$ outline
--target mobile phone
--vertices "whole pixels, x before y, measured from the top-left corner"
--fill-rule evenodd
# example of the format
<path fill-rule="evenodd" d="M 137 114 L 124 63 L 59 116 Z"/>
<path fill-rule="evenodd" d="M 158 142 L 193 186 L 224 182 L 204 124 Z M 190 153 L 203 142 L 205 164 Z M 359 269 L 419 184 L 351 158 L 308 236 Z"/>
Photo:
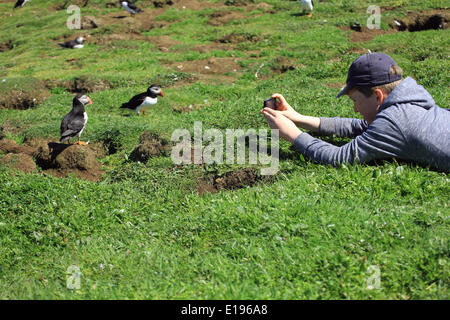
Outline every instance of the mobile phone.
<path fill-rule="evenodd" d="M 277 109 L 276 102 L 276 98 L 271 98 L 264 101 L 264 107 L 266 107 L 271 108 L 276 110 Z"/>

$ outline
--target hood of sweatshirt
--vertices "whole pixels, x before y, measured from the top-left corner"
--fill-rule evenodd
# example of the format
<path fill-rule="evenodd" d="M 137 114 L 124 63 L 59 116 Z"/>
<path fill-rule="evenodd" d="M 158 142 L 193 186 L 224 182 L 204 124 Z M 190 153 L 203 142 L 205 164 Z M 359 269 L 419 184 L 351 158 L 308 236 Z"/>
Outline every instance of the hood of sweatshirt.
<path fill-rule="evenodd" d="M 397 85 L 391 93 L 387 97 L 379 108 L 378 112 L 391 106 L 395 104 L 409 104 L 421 107 L 425 109 L 429 109 L 435 105 L 436 105 L 434 100 L 431 95 L 427 92 L 423 86 L 417 84 L 415 80 L 410 77 L 407 77 Z"/>

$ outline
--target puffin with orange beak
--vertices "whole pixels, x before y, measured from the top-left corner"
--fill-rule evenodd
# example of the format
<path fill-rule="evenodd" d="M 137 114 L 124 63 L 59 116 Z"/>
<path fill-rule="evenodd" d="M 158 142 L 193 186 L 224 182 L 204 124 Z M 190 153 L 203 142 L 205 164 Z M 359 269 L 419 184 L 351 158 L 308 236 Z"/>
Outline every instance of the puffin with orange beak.
<path fill-rule="evenodd" d="M 80 141 L 80 137 L 84 129 L 87 122 L 88 118 L 87 114 L 85 110 L 85 105 L 92 104 L 92 100 L 86 95 L 82 94 L 78 94 L 74 97 L 72 110 L 67 114 L 66 114 L 61 123 L 60 130 L 61 137 L 59 142 L 64 142 L 68 141 L 70 144 L 70 139 L 73 137 L 78 136 L 78 142 L 75 144 L 84 145 L 88 144 Z"/>
<path fill-rule="evenodd" d="M 60 46 L 64 48 L 76 49 L 83 48 L 84 46 L 83 41 L 86 41 L 86 39 L 87 38 L 79 36 L 81 37 L 78 37 L 74 40 L 68 41 L 63 43 L 59 43 Z"/>
<path fill-rule="evenodd" d="M 129 102 L 122 104 L 121 108 L 125 108 L 135 110 L 140 117 L 141 111 L 142 109 L 142 114 L 145 115 L 145 109 L 152 105 L 155 105 L 157 102 L 157 95 L 164 97 L 164 93 L 159 85 L 153 85 L 148 88 L 146 92 L 136 95 L 129 100 Z"/>

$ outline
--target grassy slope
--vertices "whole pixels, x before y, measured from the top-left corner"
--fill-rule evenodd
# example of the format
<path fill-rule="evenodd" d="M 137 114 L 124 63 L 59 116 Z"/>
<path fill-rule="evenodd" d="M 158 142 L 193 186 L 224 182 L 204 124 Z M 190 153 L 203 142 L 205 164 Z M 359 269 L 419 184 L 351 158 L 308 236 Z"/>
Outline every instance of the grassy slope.
<path fill-rule="evenodd" d="M 146 35 L 167 35 L 180 42 L 179 51 L 160 52 L 153 44 L 141 41 L 123 41 L 114 48 L 88 44 L 83 50 L 63 51 L 48 41 L 69 33 L 65 27 L 66 13 L 45 10 L 57 1 L 31 2 L 8 18 L 11 3 L 0 3 L 0 39 L 13 40 L 15 49 L 0 53 L 0 74 L 2 78 L 33 76 L 42 79 L 64 79 L 87 74 L 119 84 L 117 88 L 89 94 L 95 103 L 89 110 L 89 122 L 83 137 L 91 141 L 99 140 L 108 125 L 118 128 L 122 144 L 119 152 L 102 160 L 107 172 L 103 182 L 97 183 L 32 175 L 16 174 L 0 168 L 0 298 L 224 298 L 228 299 L 371 298 L 449 298 L 448 202 L 449 186 L 447 175 L 408 165 L 389 164 L 334 168 L 304 162 L 283 142 L 281 147 L 286 156 L 281 165 L 283 172 L 275 184 L 199 197 L 195 192 L 195 176 L 200 169 L 192 167 L 173 171 L 169 158 L 154 159 L 146 164 L 124 163 L 123 159 L 134 147 L 141 132 L 148 128 L 169 135 L 176 128 L 192 129 L 194 121 L 202 120 L 204 128 L 266 128 L 265 122 L 258 113 L 262 99 L 279 90 L 303 113 L 319 116 L 354 116 L 348 99 L 334 99 L 337 89 L 328 88 L 329 83 L 344 82 L 348 64 L 358 56 L 351 48 L 389 52 L 408 74 L 418 79 L 432 94 L 439 105 L 448 107 L 448 31 L 388 34 L 366 43 L 352 43 L 339 27 L 353 20 L 365 22 L 367 1 L 330 1 L 318 4 L 312 20 L 290 16 L 300 8 L 295 1 L 268 1 L 278 13 L 255 16 L 219 27 L 205 25 L 212 8 L 198 11 L 169 9 L 159 20 L 176 21 L 167 28 L 150 30 Z M 237 56 L 244 71 L 234 85 L 223 83 L 200 83 L 164 89 L 166 96 L 151 112 L 149 118 L 126 117 L 116 108 L 133 93 L 143 91 L 148 80 L 172 72 L 162 65 L 163 61 L 192 60 Z M 57 90 L 42 105 L 26 111 L 0 110 L 0 123 L 9 118 L 27 128 L 12 138 L 20 142 L 32 136 L 57 137 L 60 119 L 68 110 L 72 95 Z M 195 52 L 188 49 L 195 44 L 203 44 L 225 35 L 243 31 L 264 38 L 259 43 L 242 43 L 232 51 Z M 271 65 L 280 54 L 306 67 L 277 76 L 278 81 L 256 80 L 253 75 L 261 64 Z M 403 6 L 385 15 L 401 15 L 407 11 L 444 7 L 442 1 L 378 1 L 382 5 L 397 4 Z M 72 264 L 81 268 L 82 288 L 75 291 L 66 289 L 66 270 Z M 381 269 L 381 290 L 366 290 L 367 269 L 372 264 Z M 207 103 L 204 109 L 182 114 L 171 111 L 171 106 Z M 117 8 L 103 9 L 89 8 L 86 15 L 121 11 Z M 81 59 L 81 65 L 71 67 L 65 60 Z M 222 172 L 235 166 L 221 166 Z M 270 75 L 268 67 L 260 72 Z M 25 25 L 16 30 L 19 21 Z"/>

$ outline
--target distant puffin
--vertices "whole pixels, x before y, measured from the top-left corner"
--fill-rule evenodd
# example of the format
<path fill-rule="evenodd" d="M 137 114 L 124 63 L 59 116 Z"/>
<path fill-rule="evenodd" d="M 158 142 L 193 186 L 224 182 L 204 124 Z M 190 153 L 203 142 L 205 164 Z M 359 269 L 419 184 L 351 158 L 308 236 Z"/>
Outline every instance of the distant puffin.
<path fill-rule="evenodd" d="M 14 9 L 18 7 L 22 7 L 30 0 L 17 0 L 16 5 L 15 3 Z"/>
<path fill-rule="evenodd" d="M 86 39 L 85 37 L 80 37 L 82 36 L 78 37 L 74 40 L 69 41 L 62 43 L 58 43 L 61 47 L 66 48 L 76 49 L 85 47 L 84 46 L 83 43 Z"/>
<path fill-rule="evenodd" d="M 145 108 L 147 108 L 151 105 L 157 104 L 157 96 L 159 95 L 164 98 L 164 94 L 159 85 L 151 85 L 146 92 L 136 95 L 132 98 L 126 103 L 122 104 L 121 108 L 125 108 L 135 110 L 139 116 L 141 109 L 144 116 L 145 114 Z"/>
<path fill-rule="evenodd" d="M 120 1 L 122 7 L 124 7 L 127 11 L 133 15 L 142 11 L 142 10 L 135 5 L 135 4 L 128 0 L 119 0 L 119 3 Z"/>
<path fill-rule="evenodd" d="M 61 137 L 59 142 L 64 142 L 69 141 L 73 137 L 78 136 L 78 140 L 77 144 L 82 145 L 86 145 L 86 143 L 80 141 L 80 137 L 84 129 L 88 119 L 87 113 L 85 111 L 85 104 L 92 104 L 92 100 L 86 95 L 82 94 L 78 94 L 74 97 L 72 110 L 67 114 L 66 114 L 61 123 L 60 130 Z"/>
<path fill-rule="evenodd" d="M 305 7 L 307 7 L 307 9 L 311 12 L 308 15 L 309 18 L 313 17 L 312 16 L 313 7 L 313 3 L 312 0 L 301 0 L 302 6 L 302 14 L 305 14 L 306 9 Z"/>

